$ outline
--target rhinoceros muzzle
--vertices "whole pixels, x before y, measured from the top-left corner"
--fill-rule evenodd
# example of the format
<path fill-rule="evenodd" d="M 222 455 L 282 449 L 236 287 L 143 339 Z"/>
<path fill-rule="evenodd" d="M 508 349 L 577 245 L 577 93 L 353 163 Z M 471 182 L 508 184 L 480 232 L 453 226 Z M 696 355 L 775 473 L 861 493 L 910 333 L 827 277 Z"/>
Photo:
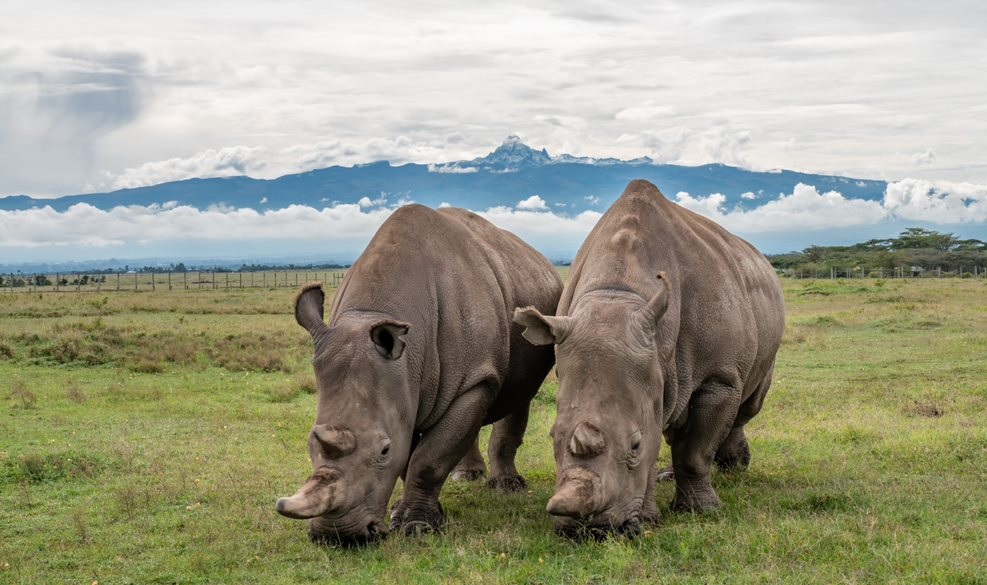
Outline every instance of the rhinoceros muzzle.
<path fill-rule="evenodd" d="M 341 474 L 337 469 L 323 465 L 317 469 L 309 479 L 293 496 L 278 499 L 276 506 L 277 511 L 284 516 L 295 519 L 308 519 L 328 514 L 342 503 L 344 498 L 344 487 Z"/>

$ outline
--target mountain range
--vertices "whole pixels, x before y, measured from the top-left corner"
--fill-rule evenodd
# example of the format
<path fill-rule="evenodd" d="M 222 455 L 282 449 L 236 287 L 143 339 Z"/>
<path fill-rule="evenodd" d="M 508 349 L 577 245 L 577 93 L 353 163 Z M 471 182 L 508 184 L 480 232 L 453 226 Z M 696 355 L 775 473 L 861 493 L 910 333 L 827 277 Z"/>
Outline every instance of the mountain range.
<path fill-rule="evenodd" d="M 413 201 L 435 207 L 445 204 L 475 209 L 514 205 L 536 194 L 547 206 L 560 213 L 578 213 L 588 209 L 602 211 L 620 195 L 629 180 L 646 179 L 654 183 L 670 198 L 683 191 L 699 197 L 718 192 L 725 196 L 727 205 L 755 206 L 792 192 L 798 182 L 815 186 L 820 192 L 836 190 L 848 198 L 881 200 L 888 185 L 883 181 L 801 173 L 788 170 L 760 172 L 719 164 L 688 166 L 657 163 L 646 157 L 629 160 L 552 155 L 524 144 L 517 136 L 511 136 L 490 154 L 470 160 L 438 164 L 393 164 L 383 161 L 349 167 L 336 166 L 270 179 L 257 179 L 245 176 L 189 179 L 103 193 L 72 194 L 50 199 L 19 195 L 0 198 L 0 210 L 22 210 L 47 206 L 61 212 L 80 202 L 105 210 L 120 206 L 185 205 L 201 209 L 220 207 L 228 208 L 281 209 L 295 204 L 319 208 L 345 203 L 359 204 L 363 207 L 389 206 L 404 201 Z"/>

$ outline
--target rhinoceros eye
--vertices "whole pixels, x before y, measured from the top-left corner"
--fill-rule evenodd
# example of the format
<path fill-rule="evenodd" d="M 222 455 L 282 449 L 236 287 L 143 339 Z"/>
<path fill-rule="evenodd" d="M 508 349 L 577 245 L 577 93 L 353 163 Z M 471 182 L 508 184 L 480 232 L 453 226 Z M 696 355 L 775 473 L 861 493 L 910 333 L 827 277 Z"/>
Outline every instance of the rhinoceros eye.
<path fill-rule="evenodd" d="M 632 454 L 636 455 L 640 452 L 642 443 L 642 434 L 640 431 L 636 431 L 631 438 L 631 450 Z"/>
<path fill-rule="evenodd" d="M 381 448 L 380 455 L 382 457 L 384 457 L 388 455 L 390 451 L 391 445 L 390 441 L 389 440 L 385 440 Z"/>

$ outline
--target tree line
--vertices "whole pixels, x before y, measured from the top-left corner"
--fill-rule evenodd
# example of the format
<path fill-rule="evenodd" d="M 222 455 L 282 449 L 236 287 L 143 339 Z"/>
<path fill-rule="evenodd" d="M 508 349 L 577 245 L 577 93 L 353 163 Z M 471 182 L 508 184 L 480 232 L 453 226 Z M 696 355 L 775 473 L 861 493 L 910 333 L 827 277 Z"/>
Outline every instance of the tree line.
<path fill-rule="evenodd" d="M 870 271 L 882 269 L 892 271 L 896 268 L 915 267 L 926 270 L 939 269 L 944 272 L 959 273 L 972 272 L 975 266 L 982 268 L 987 265 L 987 243 L 976 239 L 962 239 L 951 233 L 945 233 L 914 227 L 905 230 L 895 238 L 875 239 L 848 246 L 811 246 L 802 251 L 768 256 L 769 260 L 775 268 L 781 270 L 828 271 L 832 268 L 844 268 L 848 267 Z"/>

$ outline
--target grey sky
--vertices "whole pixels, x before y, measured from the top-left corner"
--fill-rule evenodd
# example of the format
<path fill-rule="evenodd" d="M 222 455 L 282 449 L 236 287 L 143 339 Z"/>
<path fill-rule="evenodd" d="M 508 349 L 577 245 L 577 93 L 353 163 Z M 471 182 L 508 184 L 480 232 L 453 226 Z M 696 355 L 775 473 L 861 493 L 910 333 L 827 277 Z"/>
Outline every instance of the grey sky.
<path fill-rule="evenodd" d="M 314 167 L 376 160 L 437 162 L 482 156 L 513 132 L 535 147 L 579 155 L 632 157 L 647 155 L 664 162 L 720 162 L 760 169 L 783 168 L 884 179 L 912 178 L 987 183 L 987 5 L 979 1 L 901 2 L 836 1 L 652 2 L 643 8 L 600 2 L 573 0 L 541 3 L 377 2 L 370 6 L 329 2 L 170 2 L 165 5 L 128 2 L 11 2 L 0 5 L 0 193 L 59 194 L 144 184 L 187 177 L 242 173 L 269 177 Z"/>

